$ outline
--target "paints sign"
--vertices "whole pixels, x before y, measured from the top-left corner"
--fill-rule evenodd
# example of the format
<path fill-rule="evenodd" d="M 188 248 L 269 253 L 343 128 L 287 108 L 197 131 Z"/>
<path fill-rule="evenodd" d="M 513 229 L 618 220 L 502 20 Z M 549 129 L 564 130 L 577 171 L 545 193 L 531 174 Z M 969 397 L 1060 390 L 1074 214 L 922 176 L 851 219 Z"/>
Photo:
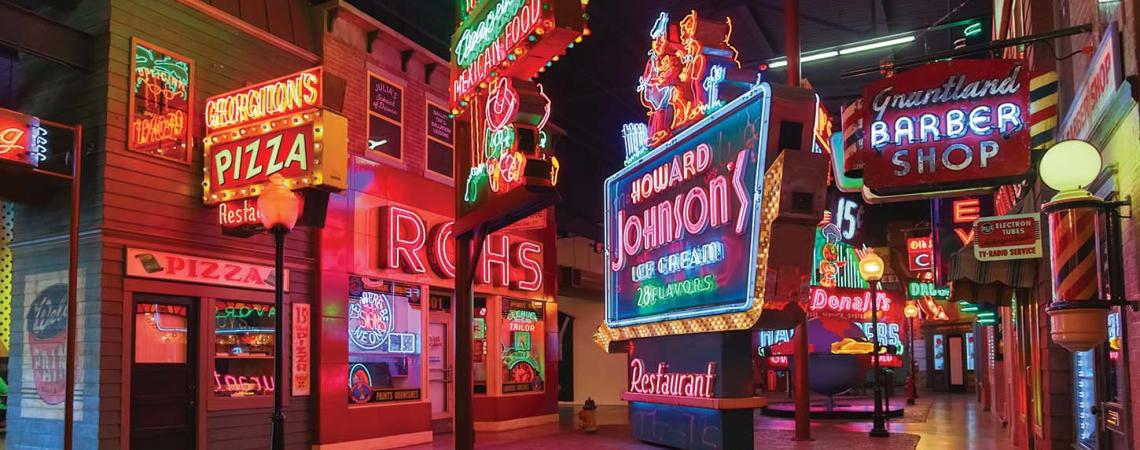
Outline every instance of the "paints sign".
<path fill-rule="evenodd" d="M 274 291 L 274 267 L 179 254 L 133 248 L 127 248 L 125 262 L 127 276 L 153 279 L 214 285 L 270 291 Z M 289 292 L 289 272 L 286 268 L 283 275 L 284 291 Z"/>
<path fill-rule="evenodd" d="M 1029 84 L 1028 69 L 1022 60 L 955 60 L 931 63 L 867 85 L 864 90 L 864 125 L 865 147 L 860 159 L 865 170 L 865 184 L 874 195 L 900 195 L 992 186 L 1018 180 L 1026 174 L 1030 166 L 1029 105 Z"/>
<path fill-rule="evenodd" d="M 762 86 L 730 104 L 606 180 L 606 246 L 609 257 L 606 284 L 606 324 L 611 327 L 744 311 L 753 307 L 759 230 L 760 166 L 765 159 L 770 93 Z"/>
<path fill-rule="evenodd" d="M 1013 215 L 981 218 L 976 221 L 974 228 L 976 243 L 974 250 L 975 257 L 980 261 L 987 261 L 1041 258 L 1043 254 L 1041 228 L 1041 217 L 1039 213 Z"/>

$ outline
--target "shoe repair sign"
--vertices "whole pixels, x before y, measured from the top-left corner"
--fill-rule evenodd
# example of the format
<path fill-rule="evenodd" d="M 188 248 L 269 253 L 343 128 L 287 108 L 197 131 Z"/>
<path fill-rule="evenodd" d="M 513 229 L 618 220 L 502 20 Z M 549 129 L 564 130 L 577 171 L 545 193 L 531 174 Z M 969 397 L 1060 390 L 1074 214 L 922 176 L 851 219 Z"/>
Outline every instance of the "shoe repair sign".
<path fill-rule="evenodd" d="M 1041 217 L 1039 213 L 1033 213 L 981 218 L 975 222 L 975 257 L 980 261 L 989 261 L 1042 258 Z"/>

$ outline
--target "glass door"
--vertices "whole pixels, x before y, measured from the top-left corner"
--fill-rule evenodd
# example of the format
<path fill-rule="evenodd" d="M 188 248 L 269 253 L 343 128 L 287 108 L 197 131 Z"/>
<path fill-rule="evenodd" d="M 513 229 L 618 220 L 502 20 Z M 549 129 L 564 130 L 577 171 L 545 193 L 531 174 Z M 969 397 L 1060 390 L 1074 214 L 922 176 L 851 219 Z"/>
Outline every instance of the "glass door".
<path fill-rule="evenodd" d="M 197 360 L 194 343 L 196 339 L 195 300 L 191 298 L 142 294 L 134 294 L 134 317 L 130 393 L 130 448 L 135 449 L 151 449 L 158 448 L 174 450 L 195 448 L 197 405 Z"/>

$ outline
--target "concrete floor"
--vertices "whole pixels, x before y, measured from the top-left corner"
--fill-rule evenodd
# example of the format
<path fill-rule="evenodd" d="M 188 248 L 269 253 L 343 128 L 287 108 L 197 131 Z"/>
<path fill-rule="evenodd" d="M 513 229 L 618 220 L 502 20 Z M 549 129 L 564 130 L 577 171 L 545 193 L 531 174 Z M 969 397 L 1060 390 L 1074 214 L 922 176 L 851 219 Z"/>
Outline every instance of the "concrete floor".
<path fill-rule="evenodd" d="M 814 421 L 812 427 L 814 442 L 792 442 L 791 438 L 794 425 L 791 419 L 772 418 L 756 415 L 756 449 L 821 449 L 834 450 L 839 446 L 844 450 L 874 449 L 927 450 L 997 450 L 1014 449 L 1006 437 L 1006 431 L 995 417 L 986 413 L 970 394 L 927 396 L 919 402 L 931 402 L 931 409 L 926 421 L 903 423 L 897 421 L 888 424 L 893 437 L 885 440 L 866 437 L 871 423 L 844 421 Z M 601 407 L 599 411 L 601 427 L 597 434 L 587 434 L 576 431 L 572 428 L 573 411 L 565 407 L 562 424 L 496 433 L 479 433 L 476 439 L 478 449 L 538 449 L 595 450 L 655 449 L 660 448 L 632 441 L 624 407 Z M 430 445 L 410 447 L 414 450 L 454 449 L 453 434 L 442 434 Z"/>

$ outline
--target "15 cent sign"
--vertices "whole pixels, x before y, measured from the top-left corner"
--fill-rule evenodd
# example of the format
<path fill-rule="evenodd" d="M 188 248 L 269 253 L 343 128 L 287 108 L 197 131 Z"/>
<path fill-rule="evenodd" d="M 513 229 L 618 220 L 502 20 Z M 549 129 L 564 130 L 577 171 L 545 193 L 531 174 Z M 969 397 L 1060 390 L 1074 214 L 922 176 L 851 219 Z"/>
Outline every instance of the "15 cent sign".
<path fill-rule="evenodd" d="M 986 261 L 1042 258 L 1042 249 L 1040 219 L 1040 214 L 1034 213 L 981 218 L 975 222 L 975 257 L 980 261 Z"/>
<path fill-rule="evenodd" d="M 1028 69 L 1021 60 L 964 60 L 933 63 L 868 85 L 864 89 L 865 116 L 864 125 L 865 147 L 861 159 L 864 163 L 866 187 L 875 195 L 899 195 L 985 187 L 1020 179 L 1030 168 L 1029 150 Z"/>

